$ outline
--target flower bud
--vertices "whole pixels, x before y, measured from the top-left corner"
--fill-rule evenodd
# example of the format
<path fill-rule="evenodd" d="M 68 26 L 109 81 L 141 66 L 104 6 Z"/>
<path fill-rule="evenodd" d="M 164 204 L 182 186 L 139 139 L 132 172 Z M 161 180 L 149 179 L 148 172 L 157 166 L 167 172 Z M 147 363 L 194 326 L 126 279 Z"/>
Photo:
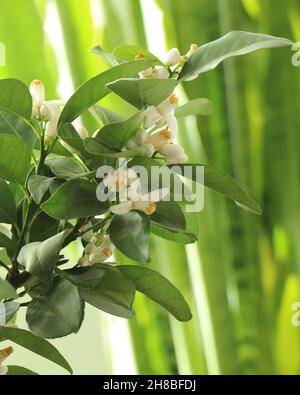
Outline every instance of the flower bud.
<path fill-rule="evenodd" d="M 159 151 L 165 158 L 167 164 L 176 164 L 185 163 L 188 159 L 186 153 L 185 155 L 184 149 L 180 146 L 176 144 L 165 144 Z"/>
<path fill-rule="evenodd" d="M 82 239 L 87 242 L 88 242 L 93 238 L 94 234 L 93 230 L 90 228 L 92 228 L 92 224 L 89 220 L 89 222 L 81 227 L 81 229 L 80 229 L 83 234 Z"/>
<path fill-rule="evenodd" d="M 180 61 L 181 57 L 180 53 L 178 49 L 179 48 L 173 48 L 169 50 L 166 57 L 166 62 L 164 63 L 168 66 L 172 66 L 176 64 Z"/>
<path fill-rule="evenodd" d="M 32 97 L 33 105 L 37 107 L 38 108 L 41 106 L 45 99 L 45 89 L 44 85 L 42 81 L 35 79 L 37 80 L 33 80 L 30 85 L 30 92 Z"/>

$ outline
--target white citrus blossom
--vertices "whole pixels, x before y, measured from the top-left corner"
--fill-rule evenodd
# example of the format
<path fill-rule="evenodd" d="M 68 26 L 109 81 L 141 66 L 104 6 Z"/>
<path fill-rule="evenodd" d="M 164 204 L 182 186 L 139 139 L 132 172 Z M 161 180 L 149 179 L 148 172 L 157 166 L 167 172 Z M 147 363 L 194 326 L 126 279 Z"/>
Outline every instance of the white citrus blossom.
<path fill-rule="evenodd" d="M 173 48 L 169 50 L 166 56 L 165 64 L 168 66 L 172 66 L 180 62 L 181 58 L 181 55 L 178 49 L 179 48 Z"/>
<path fill-rule="evenodd" d="M 119 168 L 114 172 L 109 174 L 105 177 L 103 181 L 104 185 L 114 192 L 116 192 L 123 193 L 138 176 L 137 175 L 132 169 L 127 169 Z"/>
<path fill-rule="evenodd" d="M 2 364 L 6 359 L 8 356 L 12 354 L 14 350 L 13 349 L 12 347 L 8 347 L 1 350 L 0 351 L 0 375 L 6 375 L 8 371 L 8 368 Z"/>
<path fill-rule="evenodd" d="M 105 236 L 100 246 L 95 246 L 97 245 L 93 243 L 89 243 L 85 248 L 85 253 L 83 257 L 79 259 L 79 265 L 82 266 L 90 266 L 97 263 L 104 263 L 107 259 L 111 257 L 113 252 L 113 248 L 114 248 L 108 236 Z"/>
<path fill-rule="evenodd" d="M 169 164 L 176 164 L 185 163 L 188 159 L 187 155 L 185 154 L 184 150 L 180 145 L 174 144 L 165 144 L 159 151 L 164 157 L 168 165 Z"/>
<path fill-rule="evenodd" d="M 167 68 L 163 66 L 153 66 L 139 73 L 139 77 L 142 79 L 152 78 L 161 79 L 168 79 L 169 75 L 169 72 Z"/>

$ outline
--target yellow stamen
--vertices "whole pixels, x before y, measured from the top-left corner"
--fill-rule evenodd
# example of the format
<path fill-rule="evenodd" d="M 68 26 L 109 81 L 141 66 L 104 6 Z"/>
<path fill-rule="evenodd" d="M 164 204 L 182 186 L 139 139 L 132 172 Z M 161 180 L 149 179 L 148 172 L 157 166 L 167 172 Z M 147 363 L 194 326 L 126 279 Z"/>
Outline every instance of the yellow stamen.
<path fill-rule="evenodd" d="M 173 105 L 176 105 L 177 104 L 179 99 L 178 98 L 174 93 L 172 93 L 169 98 L 169 103 Z"/>
<path fill-rule="evenodd" d="M 0 366 L 1 364 L 6 358 L 12 354 L 14 350 L 13 347 L 8 347 L 6 348 L 5 348 L 1 350 L 0 351 Z"/>
<path fill-rule="evenodd" d="M 190 47 L 190 51 L 195 51 L 199 46 L 196 44 L 191 44 Z"/>
<path fill-rule="evenodd" d="M 156 209 L 157 205 L 153 202 L 150 202 L 147 207 L 146 210 L 147 214 L 149 215 L 153 214 Z"/>
<path fill-rule="evenodd" d="M 37 85 L 41 85 L 44 83 L 40 80 L 36 79 L 32 81 L 31 84 L 34 85 L 39 86 Z"/>
<path fill-rule="evenodd" d="M 141 60 L 145 59 L 145 58 L 143 54 L 136 54 L 134 60 Z"/>
<path fill-rule="evenodd" d="M 169 128 L 164 128 L 166 129 L 163 129 L 160 133 L 161 136 L 166 139 L 170 139 L 171 135 L 168 129 Z"/>
<path fill-rule="evenodd" d="M 106 257 L 110 257 L 112 255 L 112 251 L 111 248 L 107 247 L 106 247 L 102 249 L 103 256 L 104 254 Z"/>

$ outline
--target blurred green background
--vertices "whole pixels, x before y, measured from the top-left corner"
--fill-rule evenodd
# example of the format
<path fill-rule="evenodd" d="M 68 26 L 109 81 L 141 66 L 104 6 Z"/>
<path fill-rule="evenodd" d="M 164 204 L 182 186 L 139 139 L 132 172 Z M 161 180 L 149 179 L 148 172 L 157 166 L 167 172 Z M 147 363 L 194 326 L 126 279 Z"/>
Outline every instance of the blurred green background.
<path fill-rule="evenodd" d="M 80 333 L 55 341 L 78 374 L 230 374 L 300 374 L 300 328 L 292 325 L 292 305 L 300 299 L 300 158 L 300 69 L 291 65 L 292 52 L 285 48 L 264 51 L 226 62 L 216 70 L 203 75 L 199 79 L 185 83 L 180 91 L 181 103 L 188 98 L 207 97 L 213 102 L 214 114 L 207 118 L 188 118 L 181 124 L 180 139 L 192 161 L 209 163 L 221 167 L 233 175 L 262 206 L 263 215 L 259 217 L 246 213 L 217 195 L 206 190 L 204 210 L 198 215 L 200 230 L 198 243 L 187 247 L 155 238 L 151 239 L 152 259 L 150 265 L 157 268 L 180 288 L 192 306 L 194 318 L 188 323 L 180 324 L 151 302 L 139 296 L 135 305 L 136 317 L 130 322 L 100 313 L 92 308 L 87 309 L 85 323 Z M 67 98 L 82 82 L 108 67 L 102 60 L 87 50 L 100 43 L 107 52 L 122 43 L 144 46 L 159 56 L 172 47 L 178 47 L 184 54 L 192 43 L 203 44 L 235 29 L 272 34 L 300 41 L 300 0 L 52 0 L 0 0 L 0 41 L 6 45 L 6 66 L 0 68 L 0 76 L 18 78 L 28 83 L 35 78 L 42 79 L 46 86 L 48 99 Z M 42 373 L 64 373 L 51 364 L 17 347 L 9 363 L 22 365 Z M 130 108 L 112 95 L 102 101 L 112 109 L 127 114 Z M 18 325 L 25 325 L 22 315 L 18 320 Z M 96 128 L 89 118 L 86 122 L 91 128 Z"/>

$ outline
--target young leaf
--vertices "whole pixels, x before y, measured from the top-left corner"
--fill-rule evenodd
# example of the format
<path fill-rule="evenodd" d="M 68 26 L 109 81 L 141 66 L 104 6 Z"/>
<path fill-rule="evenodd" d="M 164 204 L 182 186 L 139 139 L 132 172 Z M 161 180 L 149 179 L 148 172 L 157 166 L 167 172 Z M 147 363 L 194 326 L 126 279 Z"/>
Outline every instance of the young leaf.
<path fill-rule="evenodd" d="M 15 201 L 14 196 L 9 186 L 4 180 L 0 178 L 0 197 L 1 195 L 0 204 L 0 223 L 4 223 L 13 224 L 16 222 L 16 205 Z"/>
<path fill-rule="evenodd" d="M 71 122 L 89 108 L 96 103 L 110 92 L 106 85 L 111 82 L 124 77 L 132 76 L 141 71 L 146 69 L 154 64 L 154 60 L 142 60 L 140 61 L 135 61 L 121 64 L 114 67 L 99 74 L 86 82 L 81 86 L 77 90 L 71 97 L 66 104 L 59 118 L 59 125 L 65 122 Z"/>
<path fill-rule="evenodd" d="M 62 246 L 64 240 L 67 235 L 68 231 L 63 231 L 42 242 L 35 242 L 27 244 L 22 248 L 18 256 L 18 262 L 23 265 L 26 271 L 32 274 L 37 277 L 43 282 L 47 284 L 51 283 L 53 279 L 53 275 L 56 264 L 59 257 Z"/>
<path fill-rule="evenodd" d="M 127 78 L 123 78 L 107 84 L 110 89 L 125 100 L 136 107 L 140 109 L 147 105 L 153 105 L 155 106 L 159 104 L 169 97 L 174 90 L 178 83 L 178 81 L 174 79 L 143 79 Z"/>
<path fill-rule="evenodd" d="M 0 176 L 9 181 L 23 185 L 25 181 L 27 174 L 29 170 L 31 157 L 31 151 L 29 147 L 21 138 L 11 135 L 0 135 Z"/>
<path fill-rule="evenodd" d="M 9 135 L 14 135 L 21 138 L 32 150 L 35 145 L 36 139 L 35 131 L 34 132 L 30 123 L 23 118 L 13 113 L 7 112 L 9 111 L 0 110 L 0 134 Z"/>
<path fill-rule="evenodd" d="M 86 180 L 80 179 L 75 179 L 66 182 L 59 187 L 47 201 L 42 204 L 41 209 L 53 218 L 62 219 L 70 219 L 74 218 L 99 215 L 108 210 L 109 206 L 109 202 L 101 202 L 96 199 L 96 186 L 92 183 Z"/>
<path fill-rule="evenodd" d="M 68 363 L 58 350 L 50 343 L 46 340 L 40 337 L 39 337 L 28 331 L 23 329 L 6 327 L 0 327 L 0 341 L 4 341 L 9 340 L 39 355 L 49 360 L 62 367 L 72 374 L 73 373 L 72 369 Z"/>
<path fill-rule="evenodd" d="M 0 299 L 9 298 L 14 298 L 17 296 L 16 293 L 15 289 L 9 282 L 5 280 L 0 277 Z"/>
<path fill-rule="evenodd" d="M 163 62 L 158 58 L 150 52 L 147 50 L 138 46 L 132 45 L 119 45 L 114 49 L 113 54 L 115 56 L 121 59 L 123 59 L 127 61 L 131 61 L 135 59 L 136 55 L 140 55 L 144 57 L 146 59 L 151 59 L 155 60 L 157 65 L 161 65 L 164 66 Z"/>
<path fill-rule="evenodd" d="M 32 99 L 29 91 L 26 85 L 22 82 L 16 79 L 10 78 L 5 79 L 0 79 L 0 107 L 7 109 L 15 113 L 20 115 L 26 119 L 30 119 L 32 112 Z"/>
<path fill-rule="evenodd" d="M 133 315 L 132 310 L 132 306 L 135 295 L 135 288 L 133 283 L 122 275 L 117 269 L 104 264 L 102 265 L 96 265 L 100 268 L 104 269 L 105 273 L 101 278 L 97 286 L 88 288 L 86 287 L 79 288 L 80 296 L 87 302 L 97 308 L 110 314 L 130 319 Z"/>
<path fill-rule="evenodd" d="M 8 302 L 0 303 L 0 326 L 4 326 L 14 315 L 18 310 L 20 306 L 20 303 L 16 302 L 12 301 L 14 302 Z"/>
<path fill-rule="evenodd" d="M 154 212 L 150 217 L 151 222 L 153 222 L 168 229 L 175 231 L 185 231 L 186 223 L 184 215 L 178 203 L 165 201 L 161 201 L 157 203 L 156 209 Z"/>
<path fill-rule="evenodd" d="M 27 323 L 30 329 L 39 336 L 46 338 L 56 338 L 65 336 L 71 333 L 78 332 L 83 319 L 84 306 L 77 289 L 74 285 L 64 278 L 59 277 L 55 278 L 51 288 L 49 289 L 39 297 L 34 299 L 29 303 L 26 316 Z"/>
<path fill-rule="evenodd" d="M 33 199 L 36 204 L 40 204 L 44 196 L 48 190 L 50 185 L 53 180 L 53 179 L 48 177 L 37 175 L 33 175 L 29 177 L 27 186 L 30 193 Z"/>
<path fill-rule="evenodd" d="M 135 283 L 136 290 L 143 293 L 148 297 L 165 308 L 170 313 L 179 321 L 189 321 L 192 317 L 190 309 L 184 298 L 177 288 L 164 277 L 156 271 L 144 267 L 132 265 L 126 266 L 121 265 L 117 267 L 123 275 Z"/>
<path fill-rule="evenodd" d="M 106 60 L 109 65 L 114 66 L 115 66 L 124 62 L 120 59 L 119 59 L 111 53 L 105 52 L 100 45 L 96 45 L 98 46 L 93 47 L 89 52 L 93 53 L 99 56 L 105 60 Z"/>
<path fill-rule="evenodd" d="M 102 128 L 98 133 L 95 138 L 96 141 L 113 149 L 117 150 L 121 150 L 127 143 L 131 138 L 135 136 L 140 127 L 143 120 L 143 115 L 139 112 L 126 120 L 120 122 L 107 125 Z"/>
<path fill-rule="evenodd" d="M 50 167 L 51 171 L 59 178 L 64 179 L 70 179 L 76 176 L 83 174 L 85 170 L 82 166 L 79 161 L 74 158 L 58 157 L 49 157 L 46 161 L 46 165 Z"/>
<path fill-rule="evenodd" d="M 151 225 L 151 232 L 161 238 L 178 243 L 185 244 L 191 244 L 198 240 L 196 234 L 188 232 L 189 231 L 173 231 L 162 226 L 157 225 L 153 222 Z"/>
<path fill-rule="evenodd" d="M 127 214 L 114 216 L 109 228 L 109 235 L 111 240 L 116 247 L 118 249 L 125 255 L 130 258 L 135 260 L 145 262 L 149 261 L 148 242 L 150 227 L 150 222 L 148 216 L 141 212 L 136 212 L 132 211 Z"/>
<path fill-rule="evenodd" d="M 193 171 L 191 177 L 194 181 L 197 181 L 196 176 L 195 170 L 197 166 L 204 166 L 204 185 L 212 189 L 230 199 L 235 201 L 238 205 L 246 210 L 261 215 L 261 210 L 258 204 L 251 198 L 248 195 L 237 182 L 231 176 L 221 169 L 216 167 L 207 165 L 199 164 L 180 164 L 173 167 L 176 171 L 176 167 L 183 170 L 185 166 L 193 166 Z M 168 167 L 172 169 L 172 165 Z M 184 171 L 181 172 L 184 174 Z"/>
<path fill-rule="evenodd" d="M 206 116 L 211 114 L 213 109 L 212 110 L 212 105 L 211 101 L 205 98 L 198 98 L 196 99 L 190 100 L 190 101 L 183 105 L 175 109 L 175 116 L 178 118 L 185 117 L 191 115 L 202 115 Z"/>
<path fill-rule="evenodd" d="M 7 375 L 19 375 L 17 376 L 24 375 L 38 375 L 38 373 L 36 373 L 26 368 L 18 366 L 12 365 L 8 365 L 8 370 Z"/>
<path fill-rule="evenodd" d="M 199 47 L 186 62 L 179 76 L 179 79 L 186 80 L 201 73 L 209 71 L 213 69 L 224 60 L 231 57 L 248 54 L 248 53 L 265 48 L 288 46 L 292 46 L 292 41 L 286 39 L 263 34 L 258 34 L 241 31 L 233 31 L 214 41 Z"/>

